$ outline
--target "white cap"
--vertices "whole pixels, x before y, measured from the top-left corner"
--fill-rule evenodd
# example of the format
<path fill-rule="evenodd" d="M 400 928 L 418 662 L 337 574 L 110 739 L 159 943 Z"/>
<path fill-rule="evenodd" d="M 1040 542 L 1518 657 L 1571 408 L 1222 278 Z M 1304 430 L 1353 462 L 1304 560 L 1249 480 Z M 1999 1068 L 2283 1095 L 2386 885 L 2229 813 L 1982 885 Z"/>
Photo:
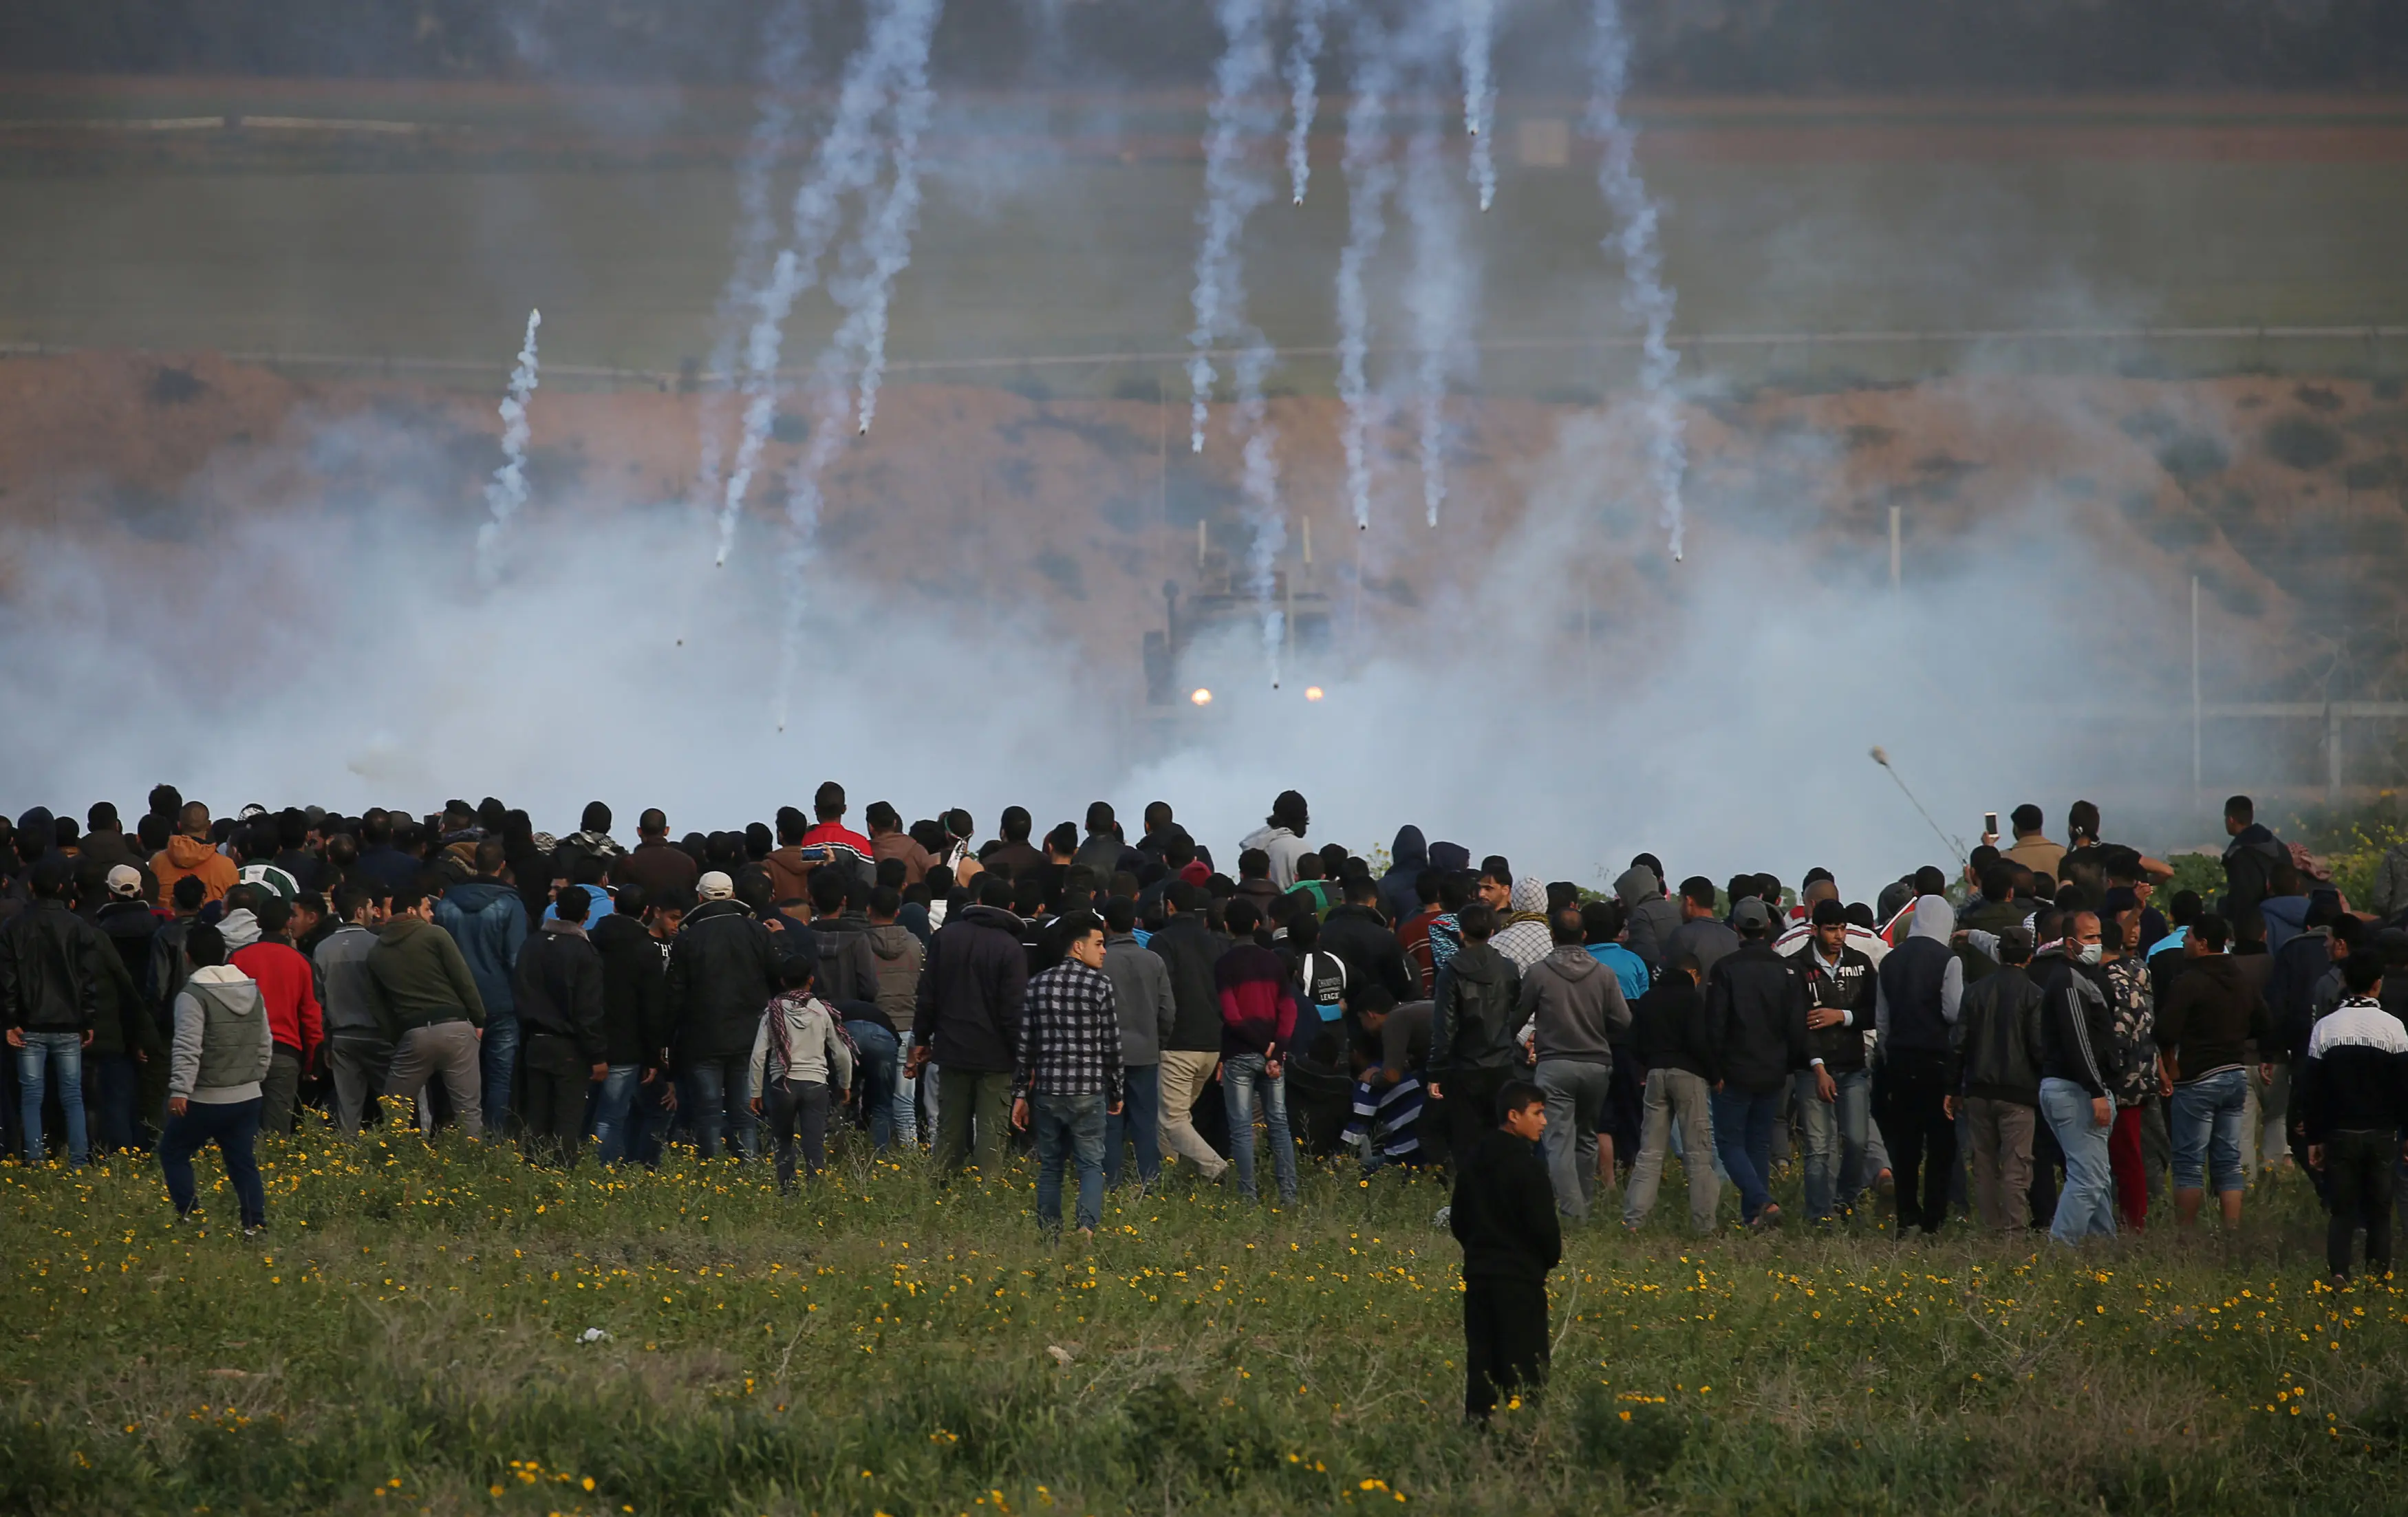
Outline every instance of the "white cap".
<path fill-rule="evenodd" d="M 734 892 L 733 880 L 726 873 L 714 870 L 702 875 L 696 883 L 696 899 L 703 901 L 723 900 L 732 898 Z"/>
<path fill-rule="evenodd" d="M 106 878 L 107 888 L 113 896 L 129 899 L 138 899 L 142 894 L 141 876 L 137 868 L 122 864 L 111 866 Z"/>

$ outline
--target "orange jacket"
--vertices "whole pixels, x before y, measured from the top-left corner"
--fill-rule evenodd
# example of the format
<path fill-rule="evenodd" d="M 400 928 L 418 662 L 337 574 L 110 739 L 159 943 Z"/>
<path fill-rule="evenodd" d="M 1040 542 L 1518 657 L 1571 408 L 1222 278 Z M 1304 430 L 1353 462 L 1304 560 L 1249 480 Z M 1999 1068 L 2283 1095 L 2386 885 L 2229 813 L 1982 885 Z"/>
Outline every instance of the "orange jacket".
<path fill-rule="evenodd" d="M 170 903 L 175 884 L 188 874 L 199 877 L 204 886 L 203 904 L 219 899 L 238 881 L 238 869 L 232 860 L 222 854 L 207 840 L 178 835 L 169 838 L 166 848 L 152 857 L 151 868 L 159 885 L 161 904 Z"/>

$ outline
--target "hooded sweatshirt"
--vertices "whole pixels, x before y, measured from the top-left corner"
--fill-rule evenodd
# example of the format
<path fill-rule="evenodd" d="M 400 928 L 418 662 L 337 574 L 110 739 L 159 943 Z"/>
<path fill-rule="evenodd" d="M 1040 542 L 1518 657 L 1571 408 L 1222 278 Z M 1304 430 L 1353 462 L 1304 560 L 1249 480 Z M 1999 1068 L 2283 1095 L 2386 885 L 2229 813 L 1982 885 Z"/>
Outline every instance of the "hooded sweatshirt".
<path fill-rule="evenodd" d="M 1876 1016 L 1885 1059 L 1892 1052 L 1946 1056 L 1952 1052 L 1964 988 L 1963 963 L 1951 950 L 1955 921 L 1954 909 L 1944 897 L 1926 894 L 1917 900 L 1908 938 L 1885 957 L 1877 975 Z"/>
<path fill-rule="evenodd" d="M 1491 946 L 1509 959 L 1525 974 L 1548 956 L 1554 946 L 1545 915 L 1546 894 L 1545 883 L 1534 876 L 1523 876 L 1512 884 L 1510 901 L 1511 910 L 1491 939 Z"/>
<path fill-rule="evenodd" d="M 1664 949 L 1672 932 L 1681 924 L 1677 908 L 1663 894 L 1661 882 L 1655 871 L 1640 865 L 1625 872 L 1614 882 L 1615 895 L 1626 910 L 1627 921 L 1626 945 L 1657 975 L 1669 967 Z"/>
<path fill-rule="evenodd" d="M 1616 976 L 1579 945 L 1557 946 L 1524 974 L 1518 1002 L 1519 1011 L 1533 1023 L 1538 1061 L 1560 1060 L 1610 1066 L 1612 1058 L 1609 1040 L 1628 1032 L 1632 1015 Z"/>
<path fill-rule="evenodd" d="M 898 923 L 872 924 L 863 936 L 870 951 L 876 983 L 875 1001 L 887 1023 L 897 1031 L 910 1030 L 915 1017 L 917 991 L 924 960 L 924 949 L 918 937 Z"/>
<path fill-rule="evenodd" d="M 259 987 L 234 966 L 222 965 L 195 969 L 175 1002 L 175 1033 L 170 1060 L 169 1095 L 206 1105 L 233 1104 L 260 1098 L 274 1048 Z"/>
<path fill-rule="evenodd" d="M 476 879 L 450 887 L 435 904 L 435 923 L 452 936 L 475 980 L 488 1018 L 504 1019 L 514 1017 L 514 979 L 517 963 L 528 935 L 528 918 L 523 902 L 516 887 L 493 879 Z"/>
<path fill-rule="evenodd" d="M 1240 843 L 1240 850 L 1262 849 L 1270 860 L 1270 880 L 1280 894 L 1293 888 L 1297 880 L 1296 861 L 1308 849 L 1298 835 L 1283 825 L 1268 824 L 1244 837 Z"/>
<path fill-rule="evenodd" d="M 179 835 L 172 836 L 164 850 L 152 857 L 151 866 L 163 902 L 171 899 L 175 884 L 187 875 L 196 876 L 204 882 L 204 905 L 220 898 L 239 880 L 237 866 L 206 839 Z"/>
<path fill-rule="evenodd" d="M 1379 881 L 1379 902 L 1391 922 L 1403 923 L 1417 914 L 1420 906 L 1416 884 L 1420 875 L 1431 867 L 1424 833 L 1417 827 L 1410 824 L 1400 827 L 1391 847 L 1391 866 Z"/>
<path fill-rule="evenodd" d="M 248 909 L 236 909 L 223 914 L 218 924 L 229 951 L 238 951 L 256 943 L 260 937 L 260 930 L 255 914 Z"/>
<path fill-rule="evenodd" d="M 397 1041 L 403 1034 L 429 1024 L 465 1020 L 480 1027 L 486 1019 L 480 990 L 457 945 L 442 928 L 417 916 L 396 916 L 380 929 L 378 942 L 365 959 L 369 1001 L 388 1037 Z"/>
<path fill-rule="evenodd" d="M 2176 1064 L 2178 1085 L 2189 1085 L 2216 1074 L 2242 1067 L 2248 1060 L 2250 1039 L 2272 1043 L 2272 1033 L 2263 996 L 2245 984 L 2238 963 L 2220 952 L 2191 960 L 2157 1009 L 2155 1032 L 2157 1047 Z"/>

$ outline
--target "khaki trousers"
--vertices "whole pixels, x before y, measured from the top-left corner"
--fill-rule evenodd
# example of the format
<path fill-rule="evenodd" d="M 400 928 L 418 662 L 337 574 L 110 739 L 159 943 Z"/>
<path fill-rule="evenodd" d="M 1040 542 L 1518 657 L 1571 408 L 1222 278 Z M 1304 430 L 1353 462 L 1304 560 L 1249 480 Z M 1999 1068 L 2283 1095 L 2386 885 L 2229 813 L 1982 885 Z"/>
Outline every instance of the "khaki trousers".
<path fill-rule="evenodd" d="M 1995 1231 L 2021 1231 L 2028 1225 L 2034 1137 L 2038 1115 L 2036 1109 L 1993 1098 L 1969 1097 L 1962 1099 L 1961 1112 L 1971 1147 L 1972 1175 L 1977 1209 L 1985 1226 Z"/>
<path fill-rule="evenodd" d="M 1217 1181 L 1228 1167 L 1228 1161 L 1216 1152 L 1195 1129 L 1191 1118 L 1192 1109 L 1211 1079 L 1220 1060 L 1217 1052 L 1165 1050 L 1160 1066 L 1161 1115 L 1159 1126 L 1163 1149 L 1196 1164 L 1207 1181 Z"/>

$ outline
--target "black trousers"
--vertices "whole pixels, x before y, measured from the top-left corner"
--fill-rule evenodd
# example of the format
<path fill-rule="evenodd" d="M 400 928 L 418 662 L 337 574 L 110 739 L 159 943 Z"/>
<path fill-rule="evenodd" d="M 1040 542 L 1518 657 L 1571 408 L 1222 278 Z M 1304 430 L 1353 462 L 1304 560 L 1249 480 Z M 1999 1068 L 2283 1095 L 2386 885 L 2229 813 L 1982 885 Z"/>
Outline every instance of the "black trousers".
<path fill-rule="evenodd" d="M 2328 1262 L 2332 1274 L 2347 1275 L 2351 1264 L 2353 1233 L 2362 1224 L 2366 1231 L 2365 1258 L 2369 1279 L 2378 1279 L 2390 1271 L 2392 1257 L 2393 1160 L 2401 1142 L 2394 1133 L 2378 1131 L 2347 1131 L 2332 1134 L 2323 1145 L 2329 1209 Z"/>
<path fill-rule="evenodd" d="M 802 1158 L 810 1174 L 816 1177 L 825 1165 L 825 1140 L 831 1104 L 830 1087 L 824 1082 L 779 1080 L 771 1081 L 762 1099 L 767 1132 L 775 1142 L 777 1179 L 782 1194 L 794 1190 L 796 1180 L 796 1150 L 799 1141 Z"/>
<path fill-rule="evenodd" d="M 1880 1075 L 1879 1121 L 1894 1172 L 1899 1232 L 1916 1226 L 1928 1234 L 1936 1232 L 1945 1219 L 1950 1181 L 1956 1160 L 1956 1128 L 1942 1109 L 1944 1098 L 1950 1094 L 1943 1054 L 1892 1051 L 1885 1053 Z"/>
<path fill-rule="evenodd" d="M 1501 1397 L 1519 1394 L 1526 1400 L 1535 1399 L 1546 1377 L 1549 1357 L 1547 1289 L 1544 1281 L 1504 1277 L 1467 1277 L 1463 1304 L 1466 1342 L 1466 1417 L 1484 1423 Z"/>
<path fill-rule="evenodd" d="M 1459 1166 L 1471 1152 L 1484 1133 L 1498 1124 L 1499 1115 L 1496 1109 L 1498 1095 L 1512 1071 L 1504 1069 L 1471 1069 L 1438 1076 L 1448 1131 L 1450 1163 Z"/>
<path fill-rule="evenodd" d="M 592 1070 L 574 1039 L 538 1032 L 525 1039 L 520 1062 L 523 1089 L 522 1151 L 531 1163 L 574 1166 L 585 1144 L 585 1123 Z"/>

